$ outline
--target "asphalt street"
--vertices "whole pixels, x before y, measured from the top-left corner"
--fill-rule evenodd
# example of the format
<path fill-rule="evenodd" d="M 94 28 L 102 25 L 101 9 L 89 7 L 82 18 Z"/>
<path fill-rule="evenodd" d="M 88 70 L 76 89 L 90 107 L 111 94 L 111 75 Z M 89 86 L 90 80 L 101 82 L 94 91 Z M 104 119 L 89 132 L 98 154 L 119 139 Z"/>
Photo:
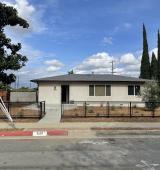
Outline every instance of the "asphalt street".
<path fill-rule="evenodd" d="M 118 138 L 110 136 L 111 137 L 98 139 L 99 138 L 91 139 L 27 139 L 0 140 L 0 169 L 21 170 L 25 169 L 36 170 L 42 169 L 47 170 L 71 170 L 123 170 L 160 170 L 160 138 L 152 138 L 152 136 L 146 136 L 142 138 L 138 136 L 133 136 L 130 138 L 126 136 Z"/>

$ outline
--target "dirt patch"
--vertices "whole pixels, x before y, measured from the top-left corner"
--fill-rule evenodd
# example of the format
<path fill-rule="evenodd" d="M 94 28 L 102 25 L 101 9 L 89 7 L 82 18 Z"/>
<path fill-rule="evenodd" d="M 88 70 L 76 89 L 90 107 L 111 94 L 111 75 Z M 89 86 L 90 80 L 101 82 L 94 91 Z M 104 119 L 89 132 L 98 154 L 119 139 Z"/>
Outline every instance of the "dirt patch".
<path fill-rule="evenodd" d="M 37 122 L 41 119 L 35 118 L 19 118 L 17 119 L 17 118 L 12 120 L 15 122 L 21 122 L 28 123 Z M 0 119 L 0 122 L 7 123 L 8 122 L 9 123 L 7 119 Z"/>
<path fill-rule="evenodd" d="M 34 119 L 32 118 L 25 119 L 27 118 L 23 119 L 19 119 L 21 118 L 17 119 L 14 119 L 14 122 L 20 122 L 24 123 L 22 122 L 27 123 L 31 123 L 34 122 L 32 123 L 37 122 L 41 119 L 36 119 L 35 117 Z"/>
<path fill-rule="evenodd" d="M 72 109 L 70 109 L 64 110 L 63 115 L 65 117 L 84 117 L 85 115 L 89 117 L 101 116 L 105 116 L 103 117 L 110 115 L 108 116 L 117 117 L 130 116 L 130 112 L 132 116 L 136 116 L 140 117 L 147 116 L 153 116 L 153 111 L 150 110 L 145 107 L 138 107 L 135 105 L 136 106 L 132 106 L 131 111 L 129 107 L 121 106 L 109 106 L 111 107 L 103 106 L 97 106 L 99 107 L 93 106 L 87 106 L 86 111 L 85 108 L 82 106 L 78 106 Z M 155 116 L 160 116 L 160 107 L 157 107 L 154 113 Z"/>
<path fill-rule="evenodd" d="M 10 111 L 11 116 L 15 122 L 37 122 L 39 119 L 41 114 L 40 111 L 39 106 L 38 108 L 37 104 L 20 103 L 9 103 L 9 106 L 6 107 L 9 108 L 9 113 Z M 5 114 L 4 114 L 1 109 L 0 112 L 0 122 L 4 122 L 6 118 Z"/>

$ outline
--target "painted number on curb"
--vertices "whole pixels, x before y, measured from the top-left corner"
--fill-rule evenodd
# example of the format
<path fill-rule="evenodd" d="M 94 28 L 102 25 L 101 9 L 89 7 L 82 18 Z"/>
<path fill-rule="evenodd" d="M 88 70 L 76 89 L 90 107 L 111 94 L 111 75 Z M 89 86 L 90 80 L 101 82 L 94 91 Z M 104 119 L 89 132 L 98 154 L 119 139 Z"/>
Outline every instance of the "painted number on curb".
<path fill-rule="evenodd" d="M 47 131 L 33 131 L 33 136 L 47 136 Z"/>

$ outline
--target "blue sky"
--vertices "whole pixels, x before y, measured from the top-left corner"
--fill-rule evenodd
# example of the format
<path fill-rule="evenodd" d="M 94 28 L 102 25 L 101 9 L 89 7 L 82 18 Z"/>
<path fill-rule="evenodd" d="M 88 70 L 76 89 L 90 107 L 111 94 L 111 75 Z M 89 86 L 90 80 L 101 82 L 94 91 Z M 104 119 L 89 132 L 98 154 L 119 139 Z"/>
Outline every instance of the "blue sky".
<path fill-rule="evenodd" d="M 32 79 L 46 76 L 50 76 L 59 74 L 63 74 L 72 69 L 77 73 L 89 73 L 93 72 L 98 73 L 111 73 L 111 60 L 115 60 L 115 68 L 116 74 L 120 74 L 132 76 L 138 76 L 142 47 L 142 24 L 145 23 L 148 35 L 149 51 L 156 51 L 157 31 L 160 26 L 160 14 L 159 12 L 160 0 L 44 0 L 1 0 L 8 5 L 14 6 L 18 11 L 20 16 L 28 20 L 31 27 L 27 30 L 17 27 L 13 28 L 7 27 L 5 30 L 8 36 L 12 38 L 14 42 L 22 42 L 22 53 L 28 56 L 29 61 L 24 68 L 16 72 L 19 77 L 21 85 L 29 85 L 29 80 Z"/>

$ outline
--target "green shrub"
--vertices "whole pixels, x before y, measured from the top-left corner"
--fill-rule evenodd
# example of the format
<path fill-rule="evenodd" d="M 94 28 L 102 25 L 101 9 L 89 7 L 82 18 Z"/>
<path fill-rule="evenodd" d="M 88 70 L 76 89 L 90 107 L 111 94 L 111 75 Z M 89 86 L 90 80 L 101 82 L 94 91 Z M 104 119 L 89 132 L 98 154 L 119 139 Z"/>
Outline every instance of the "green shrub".
<path fill-rule="evenodd" d="M 141 93 L 142 97 L 145 102 L 145 105 L 148 110 L 152 110 L 152 111 L 156 109 L 156 108 L 160 106 L 160 88 L 157 82 L 155 81 L 150 81 L 146 83 Z"/>

